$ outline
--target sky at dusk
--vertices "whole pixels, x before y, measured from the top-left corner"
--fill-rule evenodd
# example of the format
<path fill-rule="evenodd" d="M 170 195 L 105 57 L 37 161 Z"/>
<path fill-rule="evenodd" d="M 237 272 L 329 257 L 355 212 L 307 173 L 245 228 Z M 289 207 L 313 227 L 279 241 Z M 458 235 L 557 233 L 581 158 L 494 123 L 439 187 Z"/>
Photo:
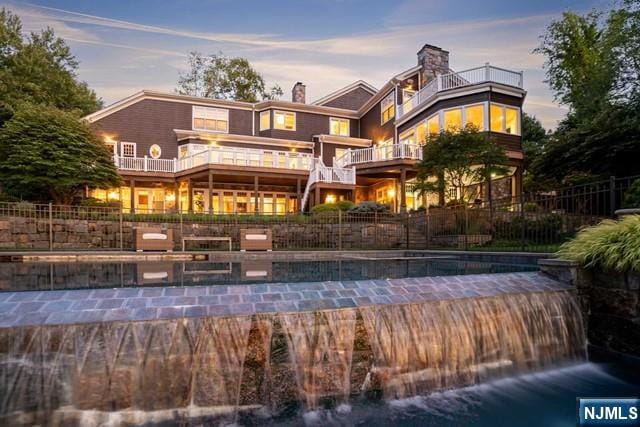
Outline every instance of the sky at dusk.
<path fill-rule="evenodd" d="M 539 118 L 548 129 L 554 127 L 567 110 L 555 103 L 546 83 L 543 68 L 544 58 L 532 52 L 547 25 L 567 10 L 585 12 L 592 8 L 607 9 L 610 2 L 599 0 L 476 1 L 412 0 L 384 1 L 360 0 L 282 0 L 278 1 L 204 0 L 148 0 L 112 1 L 62 0 L 25 2 L 0 0 L 0 5 L 20 16 L 25 32 L 52 26 L 57 35 L 66 39 L 80 63 L 79 76 L 108 104 L 144 89 L 171 91 L 175 89 L 179 73 L 186 70 L 188 52 L 195 51 L 246 57 L 265 78 L 268 85 L 278 83 L 285 92 L 283 99 L 289 99 L 291 86 L 298 80 L 306 83 L 308 103 L 360 78 L 380 88 L 391 76 L 417 64 L 416 52 L 425 42 L 450 51 L 450 65 L 453 70 L 463 70 L 489 62 L 495 66 L 524 71 L 527 94 L 524 110 Z"/>

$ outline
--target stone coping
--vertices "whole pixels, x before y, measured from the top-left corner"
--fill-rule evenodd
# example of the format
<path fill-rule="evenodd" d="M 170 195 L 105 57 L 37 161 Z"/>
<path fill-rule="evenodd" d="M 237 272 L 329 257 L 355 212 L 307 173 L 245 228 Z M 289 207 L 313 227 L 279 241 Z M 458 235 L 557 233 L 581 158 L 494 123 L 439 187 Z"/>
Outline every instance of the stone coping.
<path fill-rule="evenodd" d="M 180 261 L 203 260 L 213 257 L 216 261 L 223 260 L 239 261 L 246 260 L 314 260 L 349 259 L 356 257 L 403 257 L 409 255 L 413 257 L 441 256 L 463 258 L 495 258 L 497 263 L 501 259 L 520 259 L 530 262 L 553 255 L 546 253 L 470 251 L 426 250 L 400 249 L 396 250 L 304 251 L 243 252 L 234 252 L 220 251 L 210 252 L 198 251 L 176 252 L 92 251 L 78 251 L 62 252 L 36 251 L 8 252 L 0 253 L 0 261 L 5 262 L 110 262 L 129 261 L 133 262 L 158 261 Z"/>
<path fill-rule="evenodd" d="M 118 321 L 135 321 L 197 317 L 222 317 L 232 315 L 251 315 L 261 313 L 309 311 L 379 305 L 415 303 L 429 301 L 494 296 L 507 293 L 522 293 L 567 290 L 571 287 L 539 272 L 508 273 L 427 277 L 378 280 L 312 282 L 294 283 L 276 283 L 253 285 L 221 285 L 155 288 L 129 288 L 10 292 L 0 293 L 0 328 L 27 326 L 73 324 Z"/>

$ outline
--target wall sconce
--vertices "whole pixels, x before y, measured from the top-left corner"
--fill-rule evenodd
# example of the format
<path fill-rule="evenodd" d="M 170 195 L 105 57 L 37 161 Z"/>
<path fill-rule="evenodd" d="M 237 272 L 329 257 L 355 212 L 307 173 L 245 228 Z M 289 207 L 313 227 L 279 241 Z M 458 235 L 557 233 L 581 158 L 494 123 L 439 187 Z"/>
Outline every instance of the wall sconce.
<path fill-rule="evenodd" d="M 120 199 L 120 195 L 118 191 L 112 190 L 114 191 L 110 191 L 107 196 L 108 198 L 108 200 L 118 200 Z"/>
<path fill-rule="evenodd" d="M 396 194 L 395 189 L 393 188 L 389 188 L 391 189 L 388 189 L 387 193 L 389 198 L 394 198 Z"/>
<path fill-rule="evenodd" d="M 332 204 L 336 203 L 336 196 L 333 194 L 328 194 L 325 199 L 325 203 Z"/>
<path fill-rule="evenodd" d="M 175 194 L 173 193 L 166 193 L 165 196 L 165 201 L 168 202 L 174 202 L 175 200 Z"/>

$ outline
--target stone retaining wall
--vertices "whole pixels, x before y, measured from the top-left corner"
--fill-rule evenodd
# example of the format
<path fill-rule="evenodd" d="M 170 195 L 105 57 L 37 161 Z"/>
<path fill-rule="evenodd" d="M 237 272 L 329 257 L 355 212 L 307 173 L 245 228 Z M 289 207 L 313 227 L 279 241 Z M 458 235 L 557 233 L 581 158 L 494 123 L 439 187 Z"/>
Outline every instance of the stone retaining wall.
<path fill-rule="evenodd" d="M 598 348 L 633 356 L 640 357 L 640 274 L 636 272 L 621 273 L 612 271 L 604 271 L 600 269 L 584 269 L 576 262 L 560 260 L 541 260 L 540 265 L 543 272 L 561 281 L 572 285 L 576 287 L 585 320 L 589 344 Z"/>
<path fill-rule="evenodd" d="M 408 222 L 400 217 L 396 220 L 376 223 L 371 222 L 325 223 L 312 222 L 304 223 L 291 222 L 279 223 L 159 223 L 122 222 L 122 243 L 120 236 L 120 225 L 119 221 L 93 220 L 75 220 L 53 219 L 51 223 L 51 232 L 48 218 L 11 217 L 0 220 L 0 250 L 51 250 L 118 249 L 129 250 L 133 249 L 133 227 L 159 227 L 174 229 L 174 249 L 181 249 L 182 236 L 228 236 L 232 238 L 234 250 L 238 250 L 240 230 L 246 228 L 269 228 L 273 231 L 274 249 L 398 249 L 407 248 L 407 238 L 411 247 L 416 248 L 425 247 L 426 239 L 424 221 L 416 221 Z M 188 245 L 197 245 L 195 241 Z M 198 246 L 189 246 L 194 250 Z"/>

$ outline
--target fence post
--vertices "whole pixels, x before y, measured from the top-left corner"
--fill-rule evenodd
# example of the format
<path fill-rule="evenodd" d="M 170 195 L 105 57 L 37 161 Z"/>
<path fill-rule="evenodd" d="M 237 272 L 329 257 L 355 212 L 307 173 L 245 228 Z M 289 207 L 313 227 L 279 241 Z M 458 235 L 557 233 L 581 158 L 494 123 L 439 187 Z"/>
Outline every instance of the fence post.
<path fill-rule="evenodd" d="M 410 225 L 409 218 L 409 213 L 407 212 L 405 212 L 406 222 L 405 220 L 406 232 L 406 249 L 409 249 L 410 245 L 410 240 L 409 223 Z"/>
<path fill-rule="evenodd" d="M 519 205 L 521 222 L 521 251 L 524 252 L 526 243 L 525 242 L 525 217 L 524 202 L 524 198 L 521 194 L 520 197 L 520 201 Z"/>
<path fill-rule="evenodd" d="M 616 182 L 616 177 L 614 176 L 610 176 L 610 214 L 613 218 L 615 216 L 616 204 L 616 194 L 615 190 Z"/>
<path fill-rule="evenodd" d="M 123 249 L 123 216 L 122 207 L 120 207 L 119 210 L 119 233 L 120 235 L 119 240 L 119 244 L 120 250 L 122 253 Z"/>
<path fill-rule="evenodd" d="M 52 203 L 50 202 L 48 207 L 49 221 L 49 250 L 53 252 L 53 237 L 52 210 Z"/>
<path fill-rule="evenodd" d="M 338 210 L 338 250 L 342 251 L 342 211 L 340 210 Z"/>
<path fill-rule="evenodd" d="M 468 249 L 468 233 L 469 229 L 468 214 L 468 209 L 465 203 L 464 208 L 464 250 L 467 251 Z"/>
<path fill-rule="evenodd" d="M 378 246 L 378 215 L 377 211 L 374 211 L 374 246 L 377 250 Z"/>

